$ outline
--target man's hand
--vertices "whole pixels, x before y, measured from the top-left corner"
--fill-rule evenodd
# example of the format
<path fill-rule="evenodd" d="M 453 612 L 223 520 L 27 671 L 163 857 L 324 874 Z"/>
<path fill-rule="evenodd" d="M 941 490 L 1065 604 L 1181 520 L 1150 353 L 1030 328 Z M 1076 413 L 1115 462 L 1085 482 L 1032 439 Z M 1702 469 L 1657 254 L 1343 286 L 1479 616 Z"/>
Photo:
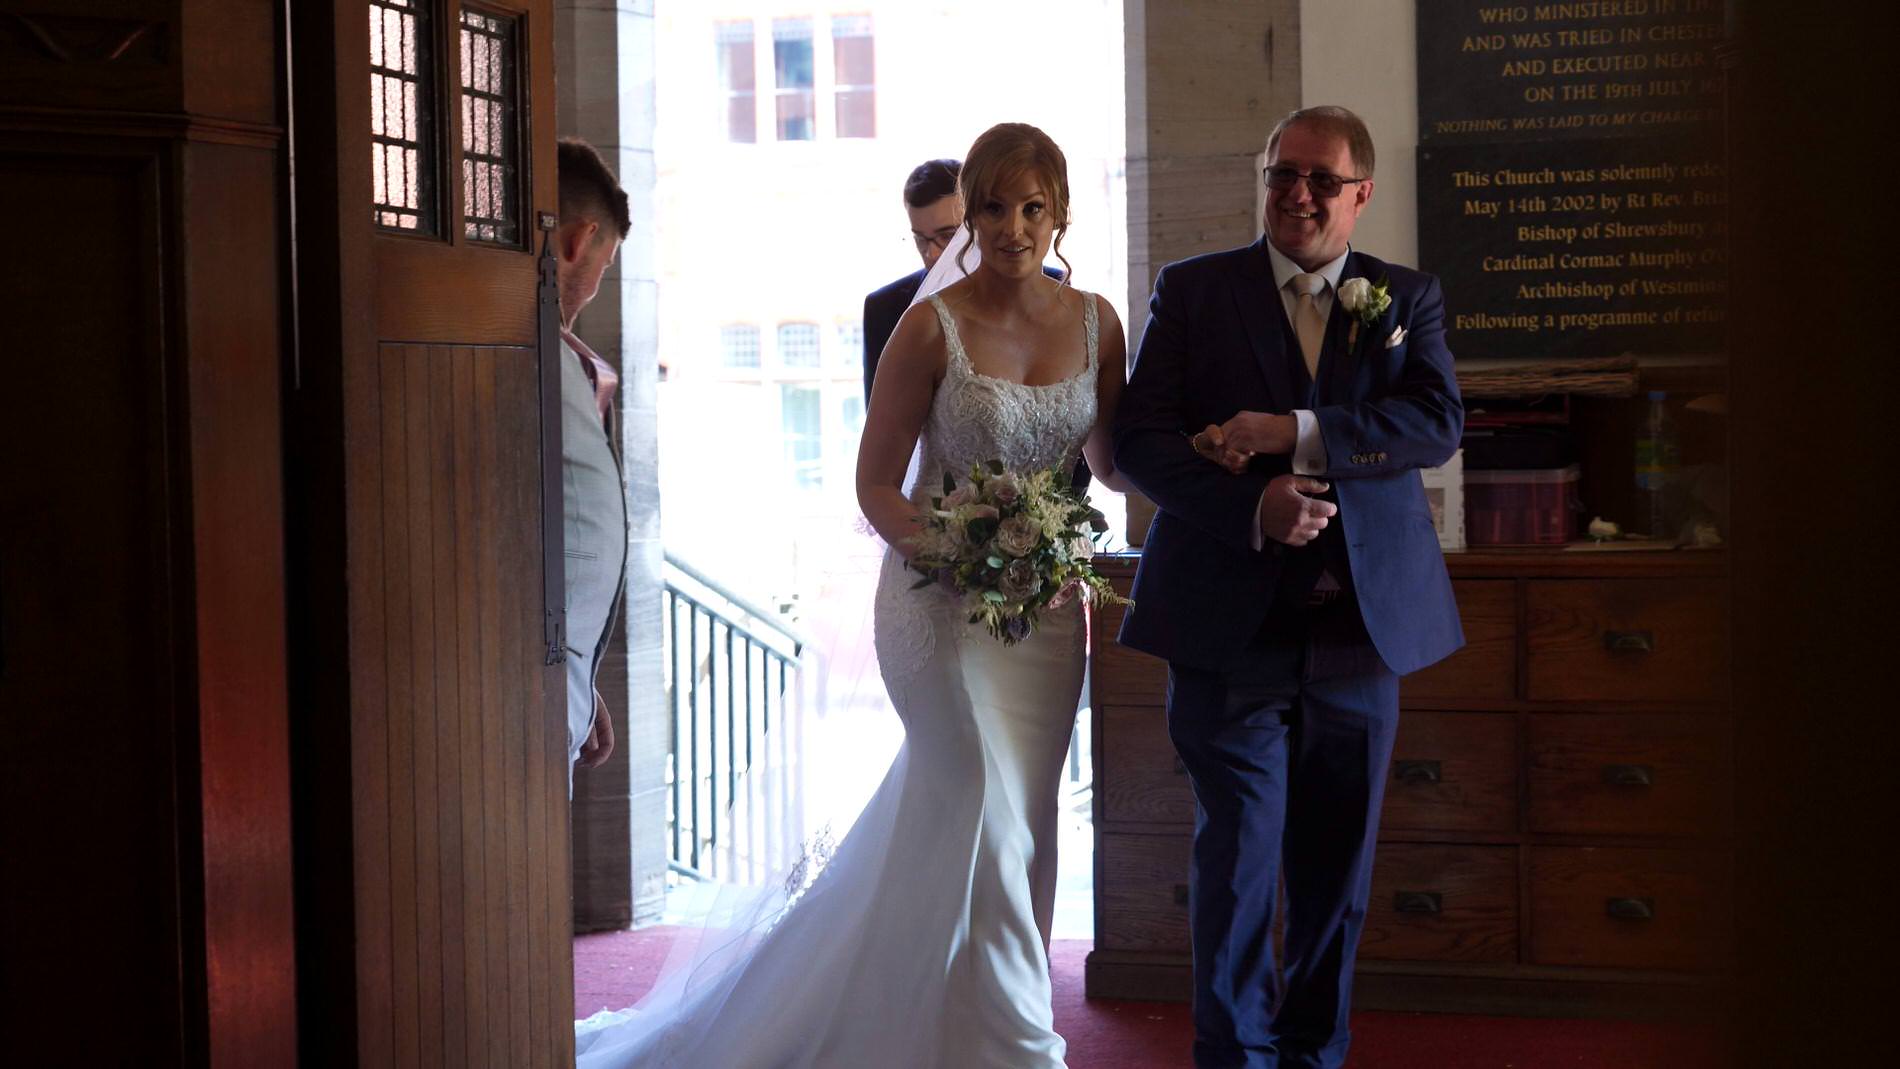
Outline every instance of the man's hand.
<path fill-rule="evenodd" d="M 601 695 L 597 692 L 593 722 L 589 734 L 580 751 L 576 764 L 583 768 L 594 768 L 604 764 L 614 749 L 614 737 L 608 710 Z"/>
<path fill-rule="evenodd" d="M 1219 427 L 1227 449 L 1249 454 L 1284 455 L 1294 453 L 1297 443 L 1297 420 L 1293 415 L 1240 411 Z"/>
<path fill-rule="evenodd" d="M 1326 483 L 1303 476 L 1284 474 L 1271 479 L 1261 499 L 1259 513 L 1262 534 L 1267 538 L 1292 546 L 1303 546 L 1317 537 L 1337 511 L 1336 504 L 1305 495 L 1327 491 Z"/>

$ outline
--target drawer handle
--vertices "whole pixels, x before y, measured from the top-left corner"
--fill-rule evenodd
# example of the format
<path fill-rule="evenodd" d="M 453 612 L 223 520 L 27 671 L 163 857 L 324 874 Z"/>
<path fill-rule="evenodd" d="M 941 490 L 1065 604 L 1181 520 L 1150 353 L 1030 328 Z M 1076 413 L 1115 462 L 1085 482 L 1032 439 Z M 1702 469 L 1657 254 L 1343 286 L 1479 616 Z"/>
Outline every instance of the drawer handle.
<path fill-rule="evenodd" d="M 1185 908 L 1189 903 L 1189 885 L 1184 883 L 1173 884 L 1173 898 L 1175 905 Z"/>
<path fill-rule="evenodd" d="M 1395 911 L 1399 913 L 1424 914 L 1436 915 L 1442 913 L 1442 894 L 1434 892 L 1410 891 L 1399 891 L 1395 894 L 1394 903 Z"/>
<path fill-rule="evenodd" d="M 1438 784 L 1442 782 L 1441 762 L 1437 760 L 1403 760 L 1395 762 L 1394 775 L 1399 782 L 1409 785 Z"/>
<path fill-rule="evenodd" d="M 1653 632 L 1646 630 L 1624 631 L 1608 630 L 1603 633 L 1604 646 L 1609 651 L 1620 652 L 1652 653 L 1655 649 Z"/>
<path fill-rule="evenodd" d="M 1654 919 L 1654 903 L 1652 898 L 1619 897 L 1606 900 L 1606 911 L 1608 916 L 1614 919 L 1629 921 L 1648 921 Z"/>
<path fill-rule="evenodd" d="M 1611 764 L 1603 767 L 1602 778 L 1604 783 L 1619 786 L 1635 786 L 1646 787 L 1653 786 L 1654 772 L 1651 766 L 1636 764 Z"/>

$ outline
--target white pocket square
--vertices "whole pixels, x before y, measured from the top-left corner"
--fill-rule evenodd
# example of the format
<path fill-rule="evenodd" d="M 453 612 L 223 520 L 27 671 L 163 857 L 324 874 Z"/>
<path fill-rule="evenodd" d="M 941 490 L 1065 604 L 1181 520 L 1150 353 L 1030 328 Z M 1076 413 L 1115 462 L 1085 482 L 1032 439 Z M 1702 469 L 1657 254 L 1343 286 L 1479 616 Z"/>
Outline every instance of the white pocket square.
<path fill-rule="evenodd" d="M 1383 347 L 1386 349 L 1392 349 L 1403 343 L 1407 333 L 1404 327 L 1398 325 L 1385 341 Z"/>

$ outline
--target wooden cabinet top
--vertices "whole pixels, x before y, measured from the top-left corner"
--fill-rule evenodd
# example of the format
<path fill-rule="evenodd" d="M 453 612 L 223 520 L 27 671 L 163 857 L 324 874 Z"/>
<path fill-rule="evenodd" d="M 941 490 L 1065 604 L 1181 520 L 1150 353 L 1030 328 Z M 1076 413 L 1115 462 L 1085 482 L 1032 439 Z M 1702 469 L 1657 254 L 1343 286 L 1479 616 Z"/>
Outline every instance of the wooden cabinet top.
<path fill-rule="evenodd" d="M 1453 578 L 1566 577 L 1591 578 L 1685 576 L 1726 576 L 1729 556 L 1721 550 L 1608 550 L 1553 548 L 1502 549 L 1490 548 L 1445 552 L 1445 560 Z M 1125 578 L 1132 576 L 1139 559 L 1139 549 L 1129 549 L 1096 556 L 1095 563 L 1105 576 Z"/>

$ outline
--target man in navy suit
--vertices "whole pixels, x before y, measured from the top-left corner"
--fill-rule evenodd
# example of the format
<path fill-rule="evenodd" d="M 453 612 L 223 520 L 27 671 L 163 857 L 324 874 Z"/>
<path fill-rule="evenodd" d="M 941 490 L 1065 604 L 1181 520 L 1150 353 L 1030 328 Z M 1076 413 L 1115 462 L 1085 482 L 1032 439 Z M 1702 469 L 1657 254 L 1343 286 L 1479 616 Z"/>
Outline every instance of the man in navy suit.
<path fill-rule="evenodd" d="M 1367 907 L 1378 818 L 1398 714 L 1398 677 L 1444 658 L 1464 640 L 1418 470 L 1443 463 L 1458 445 L 1463 421 L 1437 279 L 1348 248 L 1356 220 L 1371 199 L 1374 150 L 1364 122 L 1342 107 L 1294 111 L 1268 138 L 1264 238 L 1251 246 L 1170 264 L 1156 277 L 1149 321 L 1116 418 L 1116 463 L 1157 506 L 1119 641 L 1169 662 L 1168 727 L 1198 802 L 1190 881 L 1196 1067 L 1341 1067 L 1345 1063 L 1353 960 Z M 1271 931 L 1282 877 L 1287 901 L 1284 969 L 1276 970 Z M 1354 302 L 1360 292 L 1383 284 L 1390 303 Z"/>
<path fill-rule="evenodd" d="M 877 361 L 903 313 L 908 309 L 925 277 L 962 223 L 962 207 L 956 190 L 962 162 L 952 159 L 935 159 L 919 165 L 909 174 L 903 191 L 913 241 L 925 266 L 867 295 L 863 311 L 863 359 L 865 399 L 868 404 Z"/>

